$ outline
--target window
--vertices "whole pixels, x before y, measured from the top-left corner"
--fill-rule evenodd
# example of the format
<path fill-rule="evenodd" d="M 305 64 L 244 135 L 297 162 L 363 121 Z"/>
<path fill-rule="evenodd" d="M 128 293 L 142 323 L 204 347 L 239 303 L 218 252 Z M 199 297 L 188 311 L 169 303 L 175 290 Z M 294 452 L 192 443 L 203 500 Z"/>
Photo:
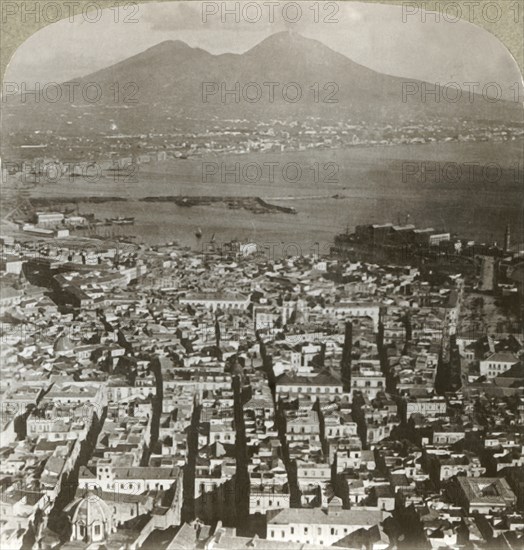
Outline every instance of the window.
<path fill-rule="evenodd" d="M 96 535 L 100 535 L 101 531 L 100 526 L 101 525 L 98 524 L 94 525 L 94 534 Z"/>
<path fill-rule="evenodd" d="M 304 533 L 307 534 L 308 532 L 308 527 L 304 527 Z"/>
<path fill-rule="evenodd" d="M 261 502 L 260 499 L 257 499 L 256 504 L 256 506 L 260 506 Z"/>
<path fill-rule="evenodd" d="M 294 535 L 294 527 L 291 527 L 290 531 L 292 535 L 293 533 Z"/>
<path fill-rule="evenodd" d="M 322 533 L 322 529 L 320 526 L 318 529 L 318 535 L 321 535 Z"/>
<path fill-rule="evenodd" d="M 333 528 L 331 528 L 331 535 L 334 535 L 335 533 L 335 529 Z"/>
<path fill-rule="evenodd" d="M 274 530 L 271 530 L 271 537 L 274 538 L 275 534 Z"/>
<path fill-rule="evenodd" d="M 285 531 L 282 530 L 281 533 L 281 537 L 284 538 L 285 538 Z"/>

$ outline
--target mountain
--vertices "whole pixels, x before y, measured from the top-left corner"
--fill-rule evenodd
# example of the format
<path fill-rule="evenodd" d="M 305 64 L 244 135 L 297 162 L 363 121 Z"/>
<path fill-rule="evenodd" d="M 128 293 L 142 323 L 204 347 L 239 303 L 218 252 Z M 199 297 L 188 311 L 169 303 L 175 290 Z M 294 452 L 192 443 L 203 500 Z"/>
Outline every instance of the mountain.
<path fill-rule="evenodd" d="M 10 130 L 16 132 L 29 131 L 36 126 L 42 131 L 56 127 L 57 120 L 67 120 L 67 133 L 82 135 L 90 131 L 96 132 L 110 120 L 122 131 L 144 131 L 161 130 L 174 126 L 174 120 L 180 117 L 212 120 L 245 118 L 253 120 L 313 116 L 328 120 L 347 119 L 389 123 L 400 118 L 418 123 L 431 119 L 455 119 L 511 121 L 522 122 L 522 104 L 500 101 L 493 104 L 476 94 L 471 101 L 466 92 L 457 103 L 444 99 L 456 97 L 456 91 L 438 87 L 439 102 L 430 94 L 424 97 L 424 87 L 434 91 L 435 85 L 378 73 L 359 64 L 319 42 L 285 30 L 270 36 L 245 53 L 213 55 L 203 49 L 191 47 L 181 41 L 165 41 L 121 62 L 76 80 L 78 90 L 84 90 L 94 98 L 98 85 L 103 94 L 98 100 L 90 103 L 77 91 L 72 103 L 64 92 L 61 101 L 33 103 L 30 98 L 22 107 L 14 96 L 7 103 L 5 120 Z M 298 89 L 302 96 L 295 101 Z M 236 89 L 237 93 L 225 93 Z"/>

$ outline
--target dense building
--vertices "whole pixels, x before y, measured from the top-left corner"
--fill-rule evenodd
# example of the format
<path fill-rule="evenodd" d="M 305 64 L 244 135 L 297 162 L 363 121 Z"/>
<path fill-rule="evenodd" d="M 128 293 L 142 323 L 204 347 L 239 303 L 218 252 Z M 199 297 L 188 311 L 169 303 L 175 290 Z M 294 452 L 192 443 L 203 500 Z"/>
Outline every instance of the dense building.
<path fill-rule="evenodd" d="M 53 257 L 41 262 L 24 259 L 44 246 L 6 241 L 6 255 L 21 259 L 22 269 L 3 270 L 0 275 L 13 291 L 2 303 L 1 398 L 2 547 L 19 550 L 32 536 L 40 547 L 86 548 L 153 548 L 161 543 L 168 548 L 329 548 L 335 546 L 386 550 L 418 532 L 417 545 L 455 548 L 465 536 L 486 549 L 490 536 L 523 538 L 522 495 L 523 440 L 519 423 L 524 417 L 522 370 L 524 343 L 519 333 L 462 335 L 463 317 L 479 316 L 480 298 L 488 303 L 484 316 L 503 324 L 497 297 L 478 293 L 477 282 L 458 273 L 433 273 L 414 267 L 327 258 L 303 257 L 269 260 L 231 248 L 227 255 L 197 255 L 173 245 L 135 247 L 125 252 L 103 241 L 94 252 L 77 253 L 71 244 L 52 245 Z M 440 233 L 392 225 L 365 229 L 402 243 L 414 237 L 422 241 Z"/>

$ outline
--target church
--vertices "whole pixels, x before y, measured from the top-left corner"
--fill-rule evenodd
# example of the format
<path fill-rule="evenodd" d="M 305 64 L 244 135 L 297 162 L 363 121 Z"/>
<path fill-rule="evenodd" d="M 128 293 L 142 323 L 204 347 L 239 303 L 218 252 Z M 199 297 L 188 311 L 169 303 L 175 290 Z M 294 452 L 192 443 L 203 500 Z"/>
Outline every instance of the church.
<path fill-rule="evenodd" d="M 65 511 L 67 512 L 70 518 L 72 530 L 71 535 L 71 541 L 81 542 L 86 543 L 86 547 L 98 548 L 97 543 L 103 543 L 116 529 L 112 512 L 109 506 L 99 497 L 91 491 L 87 491 L 84 496 L 76 499 L 66 507 Z"/>

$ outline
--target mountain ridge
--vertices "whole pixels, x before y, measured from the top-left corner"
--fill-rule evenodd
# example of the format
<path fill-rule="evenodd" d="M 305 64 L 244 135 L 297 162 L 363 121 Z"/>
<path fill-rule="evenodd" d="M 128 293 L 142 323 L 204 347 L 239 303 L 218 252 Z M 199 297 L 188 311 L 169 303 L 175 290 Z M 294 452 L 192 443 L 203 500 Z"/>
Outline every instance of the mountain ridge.
<path fill-rule="evenodd" d="M 425 100 L 421 93 L 405 96 L 405 85 L 420 91 L 425 86 L 436 90 L 441 98 L 454 97 L 456 92 L 430 83 L 377 72 L 356 62 L 319 41 L 286 30 L 270 35 L 245 52 L 213 54 L 199 47 L 193 47 L 181 40 L 166 40 L 119 62 L 72 81 L 83 87 L 95 82 L 103 92 L 100 100 L 89 105 L 95 117 L 114 120 L 119 128 L 149 125 L 161 128 L 168 127 L 169 118 L 178 116 L 231 119 L 245 118 L 255 120 L 316 117 L 327 120 L 349 119 L 388 123 L 399 119 L 421 123 L 427 120 L 467 119 L 473 121 L 521 122 L 524 118 L 522 105 L 505 101 L 490 103 L 483 96 L 473 95 L 473 102 L 466 93 L 458 102 Z M 39 128 L 45 130 L 52 119 L 68 117 L 72 107 L 63 98 L 59 102 L 31 104 L 30 100 L 16 115 L 22 117 L 18 126 L 29 130 L 34 116 L 45 120 Z M 285 96 L 285 86 L 294 93 L 297 89 L 301 95 L 295 102 L 292 95 Z M 82 136 L 81 121 L 75 118 L 72 122 Z M 8 108 L 16 103 L 13 95 L 5 104 Z M 91 103 L 81 98 L 77 102 L 77 107 Z M 272 82 L 274 97 L 269 96 Z"/>

